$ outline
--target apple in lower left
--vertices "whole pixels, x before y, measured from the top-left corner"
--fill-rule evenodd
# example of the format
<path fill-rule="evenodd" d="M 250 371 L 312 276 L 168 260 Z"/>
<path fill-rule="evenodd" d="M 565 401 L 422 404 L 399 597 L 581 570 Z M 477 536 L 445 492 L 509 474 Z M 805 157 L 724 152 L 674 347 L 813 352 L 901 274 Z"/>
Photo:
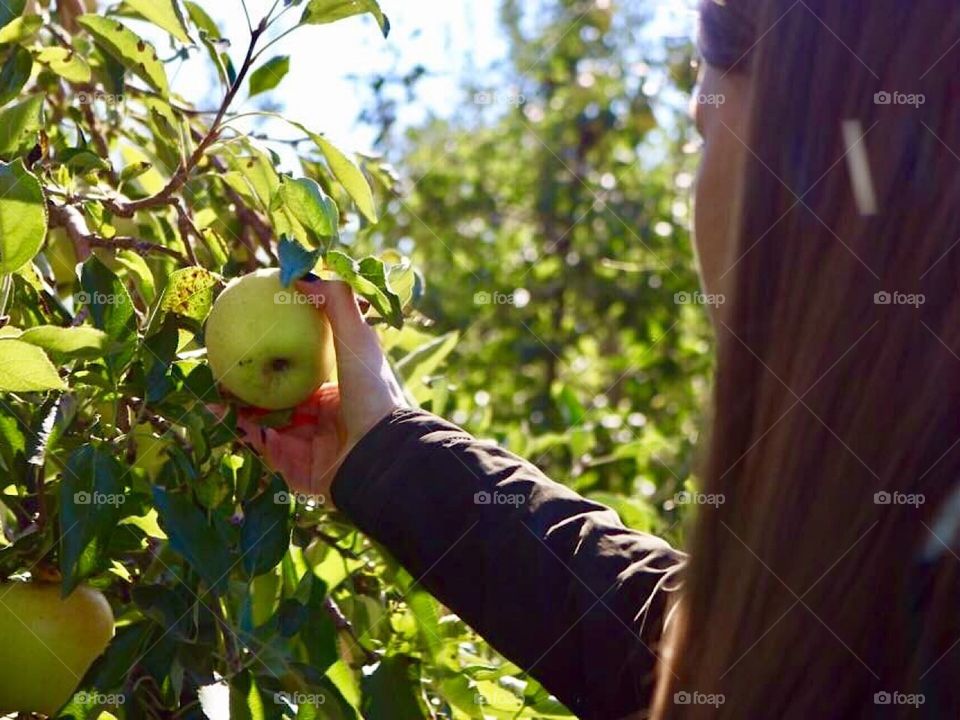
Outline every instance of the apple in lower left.
<path fill-rule="evenodd" d="M 217 299 L 207 320 L 205 333 L 208 361 L 215 378 L 230 394 L 253 406 L 268 410 L 279 410 L 293 408 L 305 401 L 334 374 L 335 363 L 332 329 L 324 312 L 310 303 L 308 298 L 292 288 L 283 288 L 278 270 L 270 269 L 255 272 L 232 281 Z"/>
<path fill-rule="evenodd" d="M 0 582 L 0 715 L 15 712 L 53 714 L 72 697 L 82 678 L 94 661 L 106 648 L 114 634 L 114 619 L 109 603 L 99 591 L 86 586 L 77 587 L 67 598 L 61 598 L 59 584 L 36 582 Z"/>

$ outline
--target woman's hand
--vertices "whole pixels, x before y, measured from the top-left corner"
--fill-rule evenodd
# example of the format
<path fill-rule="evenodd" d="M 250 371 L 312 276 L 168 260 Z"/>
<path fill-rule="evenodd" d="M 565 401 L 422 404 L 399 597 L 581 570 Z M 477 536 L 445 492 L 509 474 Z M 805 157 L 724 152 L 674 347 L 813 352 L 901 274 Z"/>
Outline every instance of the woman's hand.
<path fill-rule="evenodd" d="M 328 315 L 333 331 L 338 372 L 338 385 L 326 384 L 307 402 L 295 409 L 291 424 L 282 428 L 267 428 L 257 423 L 257 412 L 242 410 L 237 423 L 244 441 L 260 453 L 270 467 L 281 474 L 295 492 L 324 497 L 327 505 L 331 506 L 331 484 L 351 448 L 381 420 L 396 408 L 408 405 L 402 391 L 387 361 L 374 330 L 365 322 L 352 291 L 344 282 L 315 280 L 303 280 L 297 284 L 298 291 L 309 297 L 312 305 Z"/>

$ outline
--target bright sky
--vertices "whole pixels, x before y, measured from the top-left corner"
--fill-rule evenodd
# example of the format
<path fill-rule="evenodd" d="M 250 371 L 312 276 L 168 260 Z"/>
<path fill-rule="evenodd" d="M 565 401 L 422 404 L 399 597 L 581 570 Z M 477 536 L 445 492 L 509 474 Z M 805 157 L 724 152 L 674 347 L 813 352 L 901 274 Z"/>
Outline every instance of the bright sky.
<path fill-rule="evenodd" d="M 269 50 L 265 60 L 275 54 L 292 55 L 291 72 L 278 88 L 260 97 L 282 106 L 285 114 L 356 149 L 368 150 L 374 134 L 355 121 L 368 98 L 365 79 L 376 72 L 407 71 L 421 62 L 432 74 L 421 82 L 419 92 L 425 105 L 403 109 L 400 122 L 417 122 L 429 107 L 442 114 L 445 107 L 462 99 L 458 80 L 473 68 L 487 68 L 507 52 L 497 25 L 497 2 L 490 0 L 384 0 L 381 5 L 392 21 L 391 36 L 385 41 L 374 20 L 367 16 L 348 19 L 332 25 L 302 27 Z M 214 107 L 220 98 L 211 94 L 212 70 L 206 53 L 196 53 L 190 62 L 168 66 L 173 90 L 203 106 Z M 232 41 L 231 55 L 237 65 L 245 50 L 248 36 L 240 0 L 207 0 L 202 3 Z M 247 0 L 254 22 L 263 15 L 273 0 Z M 281 23 L 288 27 L 303 9 L 291 10 Z M 237 108 L 252 109 L 252 103 Z M 296 136 L 296 130 L 284 136 Z"/>
<path fill-rule="evenodd" d="M 446 116 L 465 100 L 461 82 L 465 76 L 481 74 L 505 56 L 507 49 L 498 24 L 499 0 L 380 0 L 394 28 L 386 41 L 370 16 L 351 18 L 332 25 L 303 27 L 270 49 L 265 59 L 277 54 L 292 56 L 291 72 L 278 88 L 260 97 L 282 107 L 285 115 L 352 148 L 367 152 L 375 135 L 356 121 L 360 112 L 370 102 L 365 79 L 375 73 L 397 69 L 402 73 L 422 63 L 430 73 L 418 86 L 418 104 L 401 107 L 400 124 L 416 123 L 429 112 Z M 217 106 L 220 95 L 212 92 L 214 77 L 207 53 L 196 53 L 189 62 L 167 66 L 174 90 L 204 108 Z M 212 15 L 232 42 L 231 55 L 238 64 L 245 50 L 248 34 L 240 0 L 202 0 L 201 5 Z M 672 33 L 689 31 L 691 0 L 659 0 L 660 19 L 654 25 Z M 274 0 L 246 0 L 255 22 L 265 13 Z M 303 12 L 296 7 L 282 20 L 286 28 Z M 287 138 L 299 133 L 271 126 L 271 131 Z M 238 104 L 235 109 L 253 110 L 254 103 Z M 647 0 L 614 0 L 620 4 Z M 163 43 L 158 43 L 160 54 L 164 55 Z"/>

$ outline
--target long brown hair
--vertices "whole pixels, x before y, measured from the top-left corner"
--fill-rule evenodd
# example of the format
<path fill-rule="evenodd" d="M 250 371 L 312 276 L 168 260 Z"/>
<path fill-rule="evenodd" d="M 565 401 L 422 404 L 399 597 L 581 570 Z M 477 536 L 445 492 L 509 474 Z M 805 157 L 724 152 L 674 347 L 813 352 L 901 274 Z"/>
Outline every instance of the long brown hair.
<path fill-rule="evenodd" d="M 702 478 L 703 494 L 725 499 L 698 512 L 683 598 L 662 673 L 655 716 L 666 718 L 960 717 L 960 513 L 955 492 L 960 483 L 960 79 L 960 4 L 917 0 L 710 0 L 702 8 L 702 48 L 706 61 L 724 71 L 747 74 L 750 89 L 747 153 L 735 233 L 737 245 L 726 314 L 717 319 L 719 353 L 710 444 Z"/>

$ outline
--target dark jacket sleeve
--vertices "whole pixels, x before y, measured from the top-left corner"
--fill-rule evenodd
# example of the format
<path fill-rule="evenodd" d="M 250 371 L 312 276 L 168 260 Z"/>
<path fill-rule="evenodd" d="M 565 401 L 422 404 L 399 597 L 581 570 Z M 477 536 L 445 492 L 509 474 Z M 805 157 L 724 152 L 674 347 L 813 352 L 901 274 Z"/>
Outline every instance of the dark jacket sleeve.
<path fill-rule="evenodd" d="M 579 717 L 593 720 L 618 718 L 650 706 L 658 648 L 669 592 L 675 589 L 684 557 L 660 539 L 624 528 L 615 512 L 547 479 L 535 466 L 490 443 L 477 440 L 459 428 L 423 411 L 402 409 L 387 417 L 352 450 L 333 483 L 333 501 L 359 528 L 389 549 L 419 582 L 487 639 L 498 651 L 529 672 Z"/>

